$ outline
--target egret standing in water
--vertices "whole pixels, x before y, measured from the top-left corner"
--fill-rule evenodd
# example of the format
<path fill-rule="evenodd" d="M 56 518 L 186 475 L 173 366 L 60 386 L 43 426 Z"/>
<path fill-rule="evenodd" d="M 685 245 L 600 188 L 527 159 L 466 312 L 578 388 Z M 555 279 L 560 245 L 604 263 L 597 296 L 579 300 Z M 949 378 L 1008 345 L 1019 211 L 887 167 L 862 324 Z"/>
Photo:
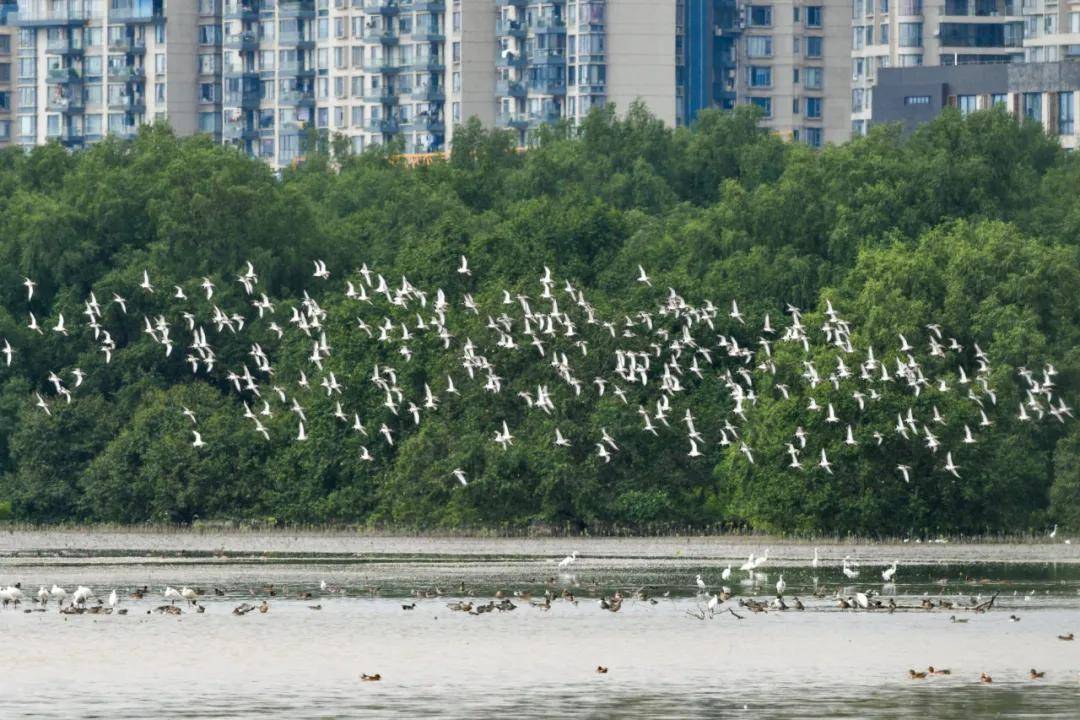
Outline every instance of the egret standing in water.
<path fill-rule="evenodd" d="M 781 574 L 776 584 L 776 590 L 778 596 L 783 596 L 786 589 L 786 584 Z"/>

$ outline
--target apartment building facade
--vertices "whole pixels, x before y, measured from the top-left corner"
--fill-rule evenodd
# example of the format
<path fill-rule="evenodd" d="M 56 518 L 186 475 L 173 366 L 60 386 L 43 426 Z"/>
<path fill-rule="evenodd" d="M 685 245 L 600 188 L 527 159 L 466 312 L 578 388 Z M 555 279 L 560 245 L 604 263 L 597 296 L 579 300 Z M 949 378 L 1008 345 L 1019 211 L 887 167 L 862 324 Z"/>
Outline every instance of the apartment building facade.
<path fill-rule="evenodd" d="M 872 115 L 873 95 L 878 73 L 886 68 L 1020 62 L 1025 56 L 1025 22 L 1019 0 L 852 0 L 852 63 L 851 76 L 852 134 L 865 134 Z"/>
<path fill-rule="evenodd" d="M 851 55 L 850 10 L 846 0 L 776 1 L 741 4 L 728 0 L 681 0 L 677 77 L 679 122 L 688 124 L 705 107 L 733 108 L 736 104 L 751 104 L 761 109 L 764 126 L 785 137 L 819 147 L 828 142 L 842 142 L 850 136 L 850 59 Z"/>
<path fill-rule="evenodd" d="M 1058 138 L 1063 147 L 1074 149 L 1080 145 L 1080 126 L 1076 123 L 1080 110 L 1080 63 L 1066 61 L 1046 63 L 974 64 L 954 66 L 895 68 L 882 71 L 873 104 L 872 123 L 900 123 L 905 132 L 912 132 L 921 124 L 930 121 L 948 107 L 955 107 L 963 114 L 1000 106 L 1014 115 L 1041 123 L 1050 135 Z"/>
<path fill-rule="evenodd" d="M 279 167 L 299 160 L 312 133 L 343 137 L 358 152 L 374 144 L 396 142 L 408 153 L 440 152 L 451 146 L 455 124 L 477 116 L 485 126 L 510 129 L 523 147 L 542 125 L 562 120 L 579 121 L 595 106 L 611 103 L 622 113 L 638 98 L 668 124 L 690 123 L 701 109 L 750 103 L 762 108 L 768 128 L 814 146 L 846 138 L 849 127 L 851 37 L 846 0 L 744 4 L 728 0 L 19 0 L 11 22 L 10 137 L 24 147 L 55 140 L 76 149 L 109 134 L 131 136 L 141 124 L 166 118 L 179 134 L 204 133 Z M 0 100 L 3 96 L 3 28 L 0 24 Z M 0 136 L 5 111 L 0 101 Z"/>
<path fill-rule="evenodd" d="M 13 139 L 27 147 L 53 140 L 75 149 L 109 134 L 132 136 L 140 124 L 167 117 L 179 134 L 190 134 L 197 130 L 197 84 L 194 70 L 198 13 L 194 3 L 175 3 L 166 13 L 164 0 L 20 0 L 15 20 L 14 79 L 16 97 Z"/>
<path fill-rule="evenodd" d="M 14 102 L 14 87 L 12 83 L 13 64 L 14 31 L 11 22 L 17 9 L 17 5 L 14 0 L 0 0 L 0 148 L 10 145 L 12 137 L 12 122 Z"/>

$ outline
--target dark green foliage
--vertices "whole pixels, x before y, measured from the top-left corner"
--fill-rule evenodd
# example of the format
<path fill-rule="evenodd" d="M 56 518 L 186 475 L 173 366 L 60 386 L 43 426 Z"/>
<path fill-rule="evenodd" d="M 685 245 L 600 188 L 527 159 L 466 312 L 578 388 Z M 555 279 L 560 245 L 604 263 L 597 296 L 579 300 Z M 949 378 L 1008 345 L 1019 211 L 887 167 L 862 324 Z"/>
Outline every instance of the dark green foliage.
<path fill-rule="evenodd" d="M 266 166 L 199 138 L 178 140 L 164 127 L 147 128 L 131 143 L 108 141 L 72 156 L 56 146 L 0 153 L 0 335 L 17 348 L 16 363 L 0 369 L 0 519 L 188 522 L 218 518 L 495 528 L 540 522 L 573 527 L 743 527 L 782 532 L 896 533 L 1020 531 L 1056 522 L 1080 529 L 1080 434 L 1067 424 L 1022 425 L 1014 417 L 1023 393 L 1014 368 L 1055 363 L 1059 390 L 1074 405 L 1080 362 L 1080 158 L 1063 152 L 1033 124 L 1019 125 L 1004 113 L 947 114 L 906 140 L 889 127 L 846 145 L 815 153 L 762 132 L 752 111 L 703 113 L 694 128 L 670 130 L 638 106 L 621 120 L 610 109 L 593 113 L 578 131 L 562 126 L 546 130 L 538 147 L 519 153 L 508 136 L 470 122 L 457 130 L 451 159 L 410 168 L 384 148 L 353 157 L 336 138 L 311 137 L 311 160 L 276 177 Z M 173 283 L 197 296 L 197 279 L 207 274 L 218 283 L 215 302 L 255 315 L 234 278 L 248 259 L 259 270 L 260 290 L 285 307 L 311 287 L 311 261 L 319 257 L 334 271 L 335 291 L 322 297 L 334 346 L 332 365 L 374 435 L 382 396 L 366 379 L 375 363 L 397 366 L 401 386 L 415 393 L 461 371 L 457 356 L 420 341 L 410 364 L 354 329 L 355 308 L 339 297 L 344 279 L 364 262 L 388 277 L 497 305 L 504 290 L 529 293 L 544 265 L 585 290 L 600 313 L 613 315 L 652 305 L 671 286 L 693 303 L 738 301 L 748 318 L 782 318 L 788 301 L 804 309 L 808 325 L 820 324 L 827 299 L 854 323 L 856 343 L 881 348 L 936 321 L 990 355 L 1001 410 L 955 482 L 890 439 L 878 449 L 830 445 L 837 475 L 791 473 L 783 449 L 793 426 L 804 422 L 805 394 L 785 402 L 766 382 L 744 431 L 759 458 L 754 467 L 710 437 L 699 460 L 689 460 L 682 436 L 653 437 L 637 432 L 635 389 L 626 407 L 608 395 L 591 404 L 571 403 L 566 386 L 552 386 L 559 417 L 525 412 L 511 391 L 496 397 L 470 386 L 389 448 L 351 432 L 329 417 L 334 405 L 317 391 L 309 397 L 309 442 L 291 442 L 297 427 L 284 411 L 265 421 L 273 442 L 254 435 L 222 373 L 192 377 L 182 343 L 169 359 L 142 332 L 142 317 L 167 312 Z M 243 367 L 252 341 L 272 347 L 278 375 L 291 378 L 306 364 L 307 343 L 277 341 L 261 324 L 242 337 L 214 336 L 220 368 Z M 126 318 L 107 305 L 104 315 L 119 348 L 107 365 L 81 319 L 82 301 L 92 289 L 104 306 L 116 291 L 139 306 Z M 692 406 L 702 428 L 717 428 L 733 404 L 718 378 L 708 375 L 694 386 Z M 47 373 L 88 373 L 72 404 L 54 401 L 50 418 L 34 406 L 34 391 L 48 391 Z M 604 465 L 584 439 L 567 451 L 551 447 L 555 427 L 579 440 L 625 426 L 618 460 Z M 506 353 L 498 361 L 517 391 L 551 379 L 534 357 Z M 912 398 L 898 389 L 867 413 L 865 423 L 887 427 Z M 27 311 L 50 327 L 60 311 L 74 330 L 70 339 L 27 330 Z M 602 338 L 580 362 L 585 379 L 608 371 Z M 493 418 L 507 418 L 518 441 L 505 453 L 491 442 Z M 181 406 L 196 408 L 207 447 L 196 451 Z M 943 413 L 971 423 L 972 405 L 937 401 Z M 151 297 L 136 290 L 144 268 L 161 290 Z M 466 281 L 455 272 L 459 255 L 468 255 L 475 277 Z M 721 316 L 717 331 L 757 340 Z M 649 269 L 655 290 L 635 283 L 638 263 Z M 25 274 L 40 283 L 29 306 L 21 282 Z M 455 319 L 480 337 L 485 317 Z M 910 486 L 897 478 L 898 462 L 914 463 Z M 379 449 L 372 464 L 358 459 L 363 444 Z M 777 352 L 795 367 L 802 357 L 778 345 Z M 471 482 L 463 488 L 450 475 L 460 466 Z M 681 416 L 689 404 L 678 398 L 672 416 Z M 821 365 L 836 361 L 822 349 Z"/>

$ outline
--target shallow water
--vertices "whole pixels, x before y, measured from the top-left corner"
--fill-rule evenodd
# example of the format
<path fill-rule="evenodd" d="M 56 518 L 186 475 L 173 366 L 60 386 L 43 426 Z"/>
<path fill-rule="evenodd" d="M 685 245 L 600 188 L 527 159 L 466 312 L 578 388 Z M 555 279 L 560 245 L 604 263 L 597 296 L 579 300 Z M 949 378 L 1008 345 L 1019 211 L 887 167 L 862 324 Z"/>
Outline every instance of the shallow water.
<path fill-rule="evenodd" d="M 764 542 L 749 539 L 503 540 L 372 538 L 353 535 L 77 533 L 10 533 L 0 536 L 0 585 L 21 581 L 28 596 L 40 586 L 88 584 L 103 598 L 115 587 L 126 598 L 134 587 L 151 586 L 147 599 L 122 601 L 128 615 L 60 615 L 52 604 L 46 613 L 0 610 L 0 634 L 10 657 L 2 675 L 6 717 L 237 716 L 344 717 L 432 716 L 719 717 L 1077 717 L 1080 712 L 1080 642 L 1059 641 L 1057 635 L 1080 631 L 1080 555 L 1073 545 L 822 545 L 822 567 L 809 568 L 812 547 L 770 541 L 770 561 L 755 581 L 737 570 L 728 584 L 735 594 L 714 617 L 698 620 L 695 574 L 719 591 L 722 569 L 764 551 Z M 977 614 L 967 609 L 856 612 L 837 609 L 833 595 L 871 589 L 916 607 L 924 595 L 965 607 L 998 595 L 991 612 Z M 146 612 L 164 603 L 160 594 L 165 585 L 201 587 L 206 612 L 169 616 Z M 789 604 L 797 594 L 808 610 L 754 613 L 738 605 L 738 598 L 768 599 L 782 573 Z M 499 590 L 514 599 L 516 610 L 472 615 L 446 607 L 460 598 L 485 603 Z M 655 602 L 628 598 L 617 614 L 599 609 L 598 598 L 619 590 L 629 596 L 643 586 Z M 573 592 L 577 604 L 557 598 L 546 611 L 514 593 L 525 592 L 537 603 L 548 589 Z M 909 681 L 907 670 L 932 665 L 952 669 L 948 676 Z M 574 548 L 582 554 L 571 575 L 560 575 L 554 561 Z M 849 581 L 839 571 L 840 558 L 849 555 L 861 562 L 859 580 Z M 232 607 L 265 599 L 270 611 L 234 617 Z M 879 571 L 895 558 L 900 564 L 895 587 L 883 587 Z M 382 674 L 378 684 L 358 681 L 362 672 Z M 1028 681 L 1031 666 L 1047 672 L 1044 680 Z M 977 683 L 981 671 L 994 677 L 992 686 Z M 320 592 L 321 579 L 341 590 Z"/>

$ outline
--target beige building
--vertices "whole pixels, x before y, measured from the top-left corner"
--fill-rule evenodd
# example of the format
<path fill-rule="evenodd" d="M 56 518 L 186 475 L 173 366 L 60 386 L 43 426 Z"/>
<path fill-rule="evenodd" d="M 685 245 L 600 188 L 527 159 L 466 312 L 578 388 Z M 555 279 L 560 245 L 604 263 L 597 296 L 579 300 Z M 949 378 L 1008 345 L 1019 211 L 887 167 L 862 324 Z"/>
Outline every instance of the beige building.
<path fill-rule="evenodd" d="M 163 0 L 21 0 L 13 23 L 16 29 L 15 70 L 16 93 L 14 138 L 25 147 L 55 140 L 69 147 L 80 147 L 109 133 L 129 137 L 144 123 L 167 117 L 179 134 L 192 134 L 198 127 L 198 97 L 195 67 L 199 13 L 196 4 L 175 2 L 167 9 Z"/>
<path fill-rule="evenodd" d="M 675 124 L 675 0 L 582 0 L 534 2 L 523 0 L 500 0 L 496 29 L 496 124 L 517 130 L 521 144 L 527 143 L 531 129 L 564 118 L 575 121 L 582 119 L 595 106 L 613 103 L 624 114 L 634 100 L 641 98 L 656 115 L 670 124 Z"/>
<path fill-rule="evenodd" d="M 817 147 L 830 142 L 841 142 L 849 138 L 851 108 L 850 77 L 851 39 L 849 17 L 850 5 L 833 0 L 821 0 L 820 4 L 803 4 L 787 1 L 746 6 L 740 21 L 742 28 L 738 67 L 737 90 L 738 102 L 756 105 L 765 114 L 764 124 L 783 136 Z"/>
<path fill-rule="evenodd" d="M 884 68 L 1016 62 L 1022 60 L 1025 46 L 1024 18 L 1020 9 L 1020 0 L 854 0 L 852 15 L 852 134 L 865 134 L 869 122 L 877 73 Z"/>
<path fill-rule="evenodd" d="M 1060 3 L 1055 0 L 1028 0 L 1022 3 L 1021 8 L 1024 24 L 1024 59 L 1028 62 L 1044 62 L 1071 61 L 1080 58 L 1080 4 L 1072 3 Z"/>
<path fill-rule="evenodd" d="M 0 23 L 0 148 L 8 146 L 12 140 L 14 95 L 13 76 L 13 54 L 12 50 L 14 42 L 13 29 L 10 25 Z"/>

